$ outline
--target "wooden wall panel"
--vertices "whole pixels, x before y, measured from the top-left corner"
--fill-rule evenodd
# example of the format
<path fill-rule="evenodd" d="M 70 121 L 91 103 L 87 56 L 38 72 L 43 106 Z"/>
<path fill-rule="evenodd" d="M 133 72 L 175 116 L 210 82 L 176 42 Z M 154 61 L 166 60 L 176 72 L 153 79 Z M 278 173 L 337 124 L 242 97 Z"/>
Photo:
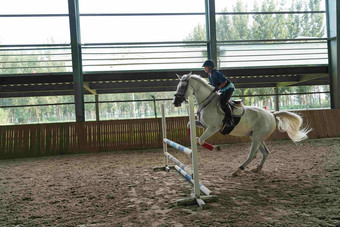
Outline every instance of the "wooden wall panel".
<path fill-rule="evenodd" d="M 162 146 L 161 123 L 161 118 L 156 119 L 145 119 L 123 120 L 77 123 L 65 123 L 47 124 L 4 126 L 0 126 L 0 159 L 11 158 L 66 154 L 90 152 L 96 152 L 135 149 L 159 148 Z M 340 109 L 333 109 L 331 110 L 311 110 L 297 111 L 304 119 L 305 125 L 309 125 L 314 130 L 309 133 L 309 138 L 317 138 L 340 137 Z M 172 117 L 167 119 L 167 137 L 171 140 L 175 141 L 186 146 L 190 146 L 190 140 L 187 129 L 188 117 Z M 212 144 L 218 144 L 248 142 L 251 141 L 249 137 L 237 137 L 226 135 L 217 134 L 206 141 Z M 285 140 L 289 139 L 288 134 L 279 132 L 277 128 L 267 140 Z M 203 131 L 202 129 L 197 129 L 197 136 L 201 135 Z"/>

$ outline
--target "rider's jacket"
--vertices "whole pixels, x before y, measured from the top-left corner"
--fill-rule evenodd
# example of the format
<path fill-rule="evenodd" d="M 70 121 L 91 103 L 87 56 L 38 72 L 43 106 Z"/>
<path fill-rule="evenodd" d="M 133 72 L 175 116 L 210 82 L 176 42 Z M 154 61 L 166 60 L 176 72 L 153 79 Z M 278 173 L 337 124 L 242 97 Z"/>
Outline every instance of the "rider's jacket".
<path fill-rule="evenodd" d="M 234 91 L 235 87 L 234 84 L 224 76 L 224 74 L 217 70 L 212 70 L 212 72 L 211 77 L 209 74 L 209 84 L 210 84 L 216 88 L 217 88 L 223 83 L 226 81 L 228 81 L 228 83 L 219 91 L 223 92 L 226 91 L 230 89 L 233 89 Z"/>

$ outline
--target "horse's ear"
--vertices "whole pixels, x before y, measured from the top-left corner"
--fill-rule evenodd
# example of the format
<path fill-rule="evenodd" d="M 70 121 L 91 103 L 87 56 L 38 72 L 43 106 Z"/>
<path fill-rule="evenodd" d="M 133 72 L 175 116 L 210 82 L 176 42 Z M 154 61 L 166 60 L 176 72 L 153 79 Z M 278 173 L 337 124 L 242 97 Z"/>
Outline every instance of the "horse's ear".
<path fill-rule="evenodd" d="M 176 73 L 176 76 L 181 80 L 182 77 Z"/>

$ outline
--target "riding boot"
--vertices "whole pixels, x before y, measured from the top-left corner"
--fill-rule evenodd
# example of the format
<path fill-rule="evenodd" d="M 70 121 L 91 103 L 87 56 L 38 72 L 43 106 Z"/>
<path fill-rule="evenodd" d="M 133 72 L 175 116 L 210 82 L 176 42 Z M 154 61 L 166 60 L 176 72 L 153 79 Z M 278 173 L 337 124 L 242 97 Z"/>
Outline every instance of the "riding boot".
<path fill-rule="evenodd" d="M 226 110 L 227 121 L 226 122 L 228 125 L 233 126 L 235 125 L 234 120 L 232 113 L 232 109 L 230 105 L 227 104 L 226 107 L 227 107 Z"/>
<path fill-rule="evenodd" d="M 224 118 L 223 123 L 228 125 L 230 126 L 234 126 L 234 119 L 233 119 L 231 106 L 228 104 L 224 104 L 226 105 L 222 105 L 222 108 L 225 113 L 225 117 Z"/>
<path fill-rule="evenodd" d="M 228 125 L 230 126 L 234 126 L 234 119 L 233 119 L 231 106 L 228 104 L 228 100 L 229 100 L 231 95 L 233 91 L 227 91 L 223 93 L 222 94 L 220 101 L 220 104 L 222 108 L 225 113 L 225 117 L 223 121 L 223 123 Z"/>

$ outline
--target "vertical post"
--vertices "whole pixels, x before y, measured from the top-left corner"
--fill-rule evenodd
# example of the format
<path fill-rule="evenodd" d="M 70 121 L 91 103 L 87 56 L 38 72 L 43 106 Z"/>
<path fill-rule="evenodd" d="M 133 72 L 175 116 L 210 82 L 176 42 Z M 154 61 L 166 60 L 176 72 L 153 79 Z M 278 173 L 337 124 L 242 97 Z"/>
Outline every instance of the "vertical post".
<path fill-rule="evenodd" d="M 340 2 L 333 0 L 326 0 L 326 10 L 327 30 L 328 42 L 327 40 L 328 48 L 328 52 L 329 70 L 330 80 L 331 108 L 340 108 L 340 49 Z"/>
<path fill-rule="evenodd" d="M 278 94 L 278 87 L 276 87 L 274 88 L 275 98 L 275 111 L 279 111 L 280 108 L 279 107 L 280 98 Z"/>
<path fill-rule="evenodd" d="M 71 40 L 72 62 L 73 73 L 74 91 L 75 100 L 76 120 L 78 122 L 84 122 L 85 120 L 84 102 L 83 79 L 82 63 L 81 48 L 80 32 L 79 17 L 79 7 L 78 0 L 68 0 L 69 14 L 70 32 Z"/>
<path fill-rule="evenodd" d="M 156 103 L 156 99 L 154 95 L 151 95 L 152 99 L 153 98 L 154 109 L 154 113 L 156 120 L 157 118 L 157 112 Z"/>
<path fill-rule="evenodd" d="M 209 9 L 209 0 L 205 0 L 205 11 L 206 27 L 206 38 L 208 42 L 207 45 L 207 54 L 208 59 L 211 59 L 211 55 L 210 40 L 210 26 Z"/>
<path fill-rule="evenodd" d="M 168 165 L 168 159 L 167 155 L 164 154 L 167 153 L 167 144 L 163 142 L 166 137 L 167 139 L 166 130 L 166 125 L 165 112 L 164 108 L 165 110 L 165 105 L 163 102 L 161 105 L 162 122 L 162 141 L 163 145 L 164 159 L 164 164 L 166 168 Z"/>
<path fill-rule="evenodd" d="M 96 121 L 100 121 L 100 118 L 99 111 L 100 113 L 99 108 L 99 102 L 98 104 L 99 100 L 99 96 L 97 92 L 95 95 L 95 105 L 96 117 Z"/>
<path fill-rule="evenodd" d="M 191 134 L 190 138 L 191 142 L 192 158 L 193 173 L 194 187 L 194 194 L 196 198 L 200 198 L 199 180 L 198 171 L 198 157 L 197 150 L 196 131 L 196 127 L 194 111 L 194 106 L 193 95 L 190 95 L 189 98 L 189 112 L 190 128 Z"/>
<path fill-rule="evenodd" d="M 215 4 L 215 0 L 205 0 L 205 4 L 206 24 L 206 29 L 208 44 L 207 46 L 208 58 L 214 61 L 216 65 L 218 65 L 217 58 L 217 49 L 216 30 L 216 21 Z"/>

